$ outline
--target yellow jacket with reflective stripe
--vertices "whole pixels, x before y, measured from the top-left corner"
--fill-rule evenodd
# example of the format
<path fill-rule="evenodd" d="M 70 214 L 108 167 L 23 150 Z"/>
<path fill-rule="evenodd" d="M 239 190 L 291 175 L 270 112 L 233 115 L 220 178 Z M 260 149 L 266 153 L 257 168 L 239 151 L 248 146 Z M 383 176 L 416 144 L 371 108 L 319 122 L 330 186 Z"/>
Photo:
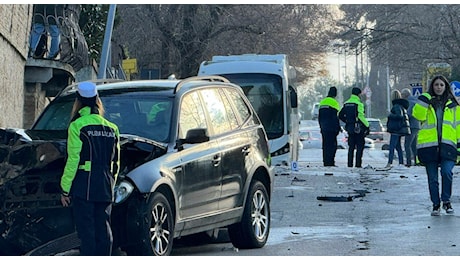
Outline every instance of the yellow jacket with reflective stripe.
<path fill-rule="evenodd" d="M 339 133 L 341 129 L 339 120 L 338 115 L 338 111 L 340 110 L 340 106 L 338 102 L 335 98 L 331 97 L 327 97 L 322 99 L 319 106 L 318 119 L 319 124 L 322 132 L 328 131 L 333 132 L 337 134 Z"/>
<path fill-rule="evenodd" d="M 455 102 L 450 100 L 445 104 L 443 115 L 441 135 L 439 136 L 437 125 L 437 118 L 435 108 L 430 105 L 430 95 L 424 92 L 418 99 L 413 108 L 413 117 L 421 122 L 421 128 L 418 134 L 417 143 L 417 155 L 421 163 L 434 162 L 440 162 L 441 159 L 456 161 L 457 159 L 457 150 L 460 146 L 460 110 Z"/>

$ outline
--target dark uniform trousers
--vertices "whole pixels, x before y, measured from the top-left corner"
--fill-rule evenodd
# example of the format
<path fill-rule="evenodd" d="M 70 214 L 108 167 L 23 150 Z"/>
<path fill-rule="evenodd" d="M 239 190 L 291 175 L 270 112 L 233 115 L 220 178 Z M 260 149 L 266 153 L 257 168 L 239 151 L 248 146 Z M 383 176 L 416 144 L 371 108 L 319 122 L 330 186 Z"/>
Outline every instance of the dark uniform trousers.
<path fill-rule="evenodd" d="M 74 212 L 75 219 L 75 223 L 78 234 L 81 241 L 80 251 L 80 255 L 85 256 L 93 255 L 102 256 L 111 256 L 113 238 L 110 225 L 110 216 L 112 208 L 112 203 L 108 202 L 100 202 L 88 201 L 77 197 L 73 197 L 72 205 Z"/>
<path fill-rule="evenodd" d="M 365 143 L 365 136 L 363 132 L 362 131 L 359 133 L 349 132 L 348 135 L 348 163 L 348 167 L 353 167 L 354 155 L 354 151 L 356 148 L 356 162 L 355 166 L 359 168 L 362 167 L 362 160 Z"/>
<path fill-rule="evenodd" d="M 337 149 L 337 133 L 334 131 L 325 131 L 321 130 L 322 138 L 322 143 L 323 161 L 323 165 L 326 166 L 334 166 L 335 164 L 335 157 Z"/>

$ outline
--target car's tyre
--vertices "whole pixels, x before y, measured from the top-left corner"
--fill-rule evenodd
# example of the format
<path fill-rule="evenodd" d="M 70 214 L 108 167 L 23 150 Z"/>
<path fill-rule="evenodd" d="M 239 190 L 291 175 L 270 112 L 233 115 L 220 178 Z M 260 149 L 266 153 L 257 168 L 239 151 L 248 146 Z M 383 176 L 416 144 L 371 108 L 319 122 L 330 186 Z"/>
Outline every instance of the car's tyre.
<path fill-rule="evenodd" d="M 381 150 L 389 150 L 389 144 L 383 144 L 381 148 Z"/>
<path fill-rule="evenodd" d="M 169 201 L 163 194 L 156 192 L 150 198 L 147 209 L 149 212 L 145 214 L 145 218 L 142 222 L 146 224 L 143 233 L 143 243 L 138 246 L 128 248 L 128 255 L 145 255 L 166 256 L 171 254 L 174 236 L 174 218 Z"/>
<path fill-rule="evenodd" d="M 261 182 L 256 180 L 251 184 L 246 202 L 241 222 L 229 226 L 228 231 L 230 239 L 234 247 L 242 249 L 259 248 L 263 247 L 266 243 L 269 235 L 270 223 L 270 204 L 268 194 L 266 188 Z"/>

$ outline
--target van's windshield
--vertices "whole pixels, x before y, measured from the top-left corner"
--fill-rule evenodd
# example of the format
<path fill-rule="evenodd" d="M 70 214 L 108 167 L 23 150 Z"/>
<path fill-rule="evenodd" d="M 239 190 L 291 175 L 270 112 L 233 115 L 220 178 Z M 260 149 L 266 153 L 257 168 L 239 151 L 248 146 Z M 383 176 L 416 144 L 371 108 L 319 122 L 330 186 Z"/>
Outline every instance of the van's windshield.
<path fill-rule="evenodd" d="M 268 139 L 273 139 L 281 137 L 284 131 L 284 116 L 283 93 L 282 80 L 280 76 L 276 75 L 260 73 L 244 73 L 240 74 L 223 74 L 223 76 L 241 87 L 257 113 L 267 133 Z"/>

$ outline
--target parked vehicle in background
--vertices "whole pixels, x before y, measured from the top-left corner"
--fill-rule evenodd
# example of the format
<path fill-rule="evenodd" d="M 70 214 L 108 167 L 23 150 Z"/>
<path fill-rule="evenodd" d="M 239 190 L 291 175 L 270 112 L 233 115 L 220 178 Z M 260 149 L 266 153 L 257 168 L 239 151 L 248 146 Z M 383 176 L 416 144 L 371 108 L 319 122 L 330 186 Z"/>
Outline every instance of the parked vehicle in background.
<path fill-rule="evenodd" d="M 269 141 L 273 165 L 289 165 L 293 161 L 297 161 L 298 157 L 298 148 L 296 140 L 298 140 L 299 120 L 299 114 L 297 110 L 297 90 L 294 84 L 296 76 L 295 69 L 289 64 L 287 55 L 283 54 L 268 55 L 262 54 L 242 54 L 244 55 L 213 56 L 212 60 L 202 62 L 199 69 L 198 75 L 219 75 L 224 77 L 241 87 L 259 116 L 266 131 Z"/>
<path fill-rule="evenodd" d="M 319 112 L 319 107 L 320 103 L 315 103 L 312 108 L 311 112 L 312 118 L 312 120 L 318 120 Z"/>
<path fill-rule="evenodd" d="M 367 118 L 367 119 L 369 123 L 369 128 L 370 132 L 368 136 L 367 137 L 372 139 L 375 140 L 383 141 L 386 134 L 386 130 L 384 126 L 382 124 L 380 119 L 371 118 Z"/>
<path fill-rule="evenodd" d="M 319 123 L 318 120 L 301 120 L 300 125 L 300 127 L 301 129 L 307 127 L 319 127 Z"/>
<path fill-rule="evenodd" d="M 322 148 L 322 137 L 320 132 L 319 129 L 301 129 L 299 132 L 299 138 L 302 143 L 303 149 L 320 148 Z"/>
<path fill-rule="evenodd" d="M 317 127 L 301 127 L 300 131 L 299 132 L 299 138 L 302 144 L 304 150 L 305 149 L 318 148 L 322 148 L 322 137 L 319 126 Z M 344 132 L 340 132 L 337 136 L 337 148 L 340 149 L 344 149 L 348 148 L 347 137 L 345 130 Z"/>
<path fill-rule="evenodd" d="M 348 149 L 348 136 L 345 130 L 344 130 L 338 134 L 337 137 L 337 148 L 340 149 Z"/>
<path fill-rule="evenodd" d="M 302 144 L 303 149 L 322 148 L 322 137 L 319 126 L 313 126 L 311 127 L 301 127 L 299 134 L 299 138 Z M 348 136 L 346 131 L 341 131 L 337 136 L 337 149 L 348 149 Z M 365 148 L 375 148 L 375 141 L 365 136 Z"/>
<path fill-rule="evenodd" d="M 366 137 L 365 138 L 365 148 L 375 148 L 375 143 L 373 139 Z"/>
<path fill-rule="evenodd" d="M 179 80 L 154 80 L 121 82 L 98 85 L 98 93 L 105 107 L 105 117 L 118 125 L 120 132 L 121 158 L 120 171 L 115 188 L 115 201 L 111 216 L 114 241 L 114 248 L 119 247 L 129 255 L 170 255 L 174 238 L 199 233 L 216 234 L 220 228 L 227 227 L 230 239 L 236 248 L 259 248 L 264 246 L 268 239 L 270 227 L 270 198 L 272 193 L 274 177 L 266 133 L 256 113 L 240 87 L 217 75 Z M 30 130 L 0 128 L 0 255 L 21 255 L 31 250 L 37 255 L 47 255 L 52 253 L 40 250 L 57 250 L 64 245 L 67 249 L 79 247 L 78 239 L 72 240 L 74 247 L 64 243 L 62 239 L 75 232 L 70 208 L 60 206 L 60 179 L 65 164 L 67 128 L 76 94 L 76 84 L 64 89 L 46 108 Z M 53 246 L 39 247 L 52 240 Z"/>

